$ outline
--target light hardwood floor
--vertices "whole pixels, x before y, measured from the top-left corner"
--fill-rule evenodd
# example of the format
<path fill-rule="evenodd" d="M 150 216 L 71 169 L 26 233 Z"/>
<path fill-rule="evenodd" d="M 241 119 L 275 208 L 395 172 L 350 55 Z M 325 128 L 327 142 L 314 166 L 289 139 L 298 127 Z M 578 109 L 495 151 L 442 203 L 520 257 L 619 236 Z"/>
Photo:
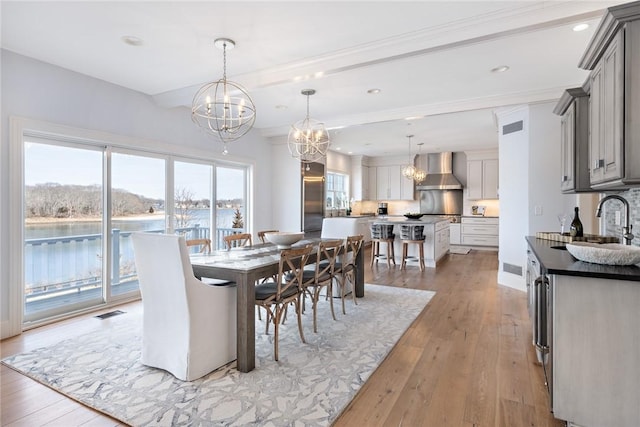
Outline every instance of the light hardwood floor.
<path fill-rule="evenodd" d="M 372 269 L 366 267 L 365 282 L 436 291 L 436 295 L 334 424 L 341 426 L 564 426 L 550 412 L 541 367 L 537 364 L 531 344 L 531 330 L 524 293 L 497 285 L 497 253 L 484 251 L 472 251 L 467 255 L 450 255 L 434 269 L 427 269 L 423 272 L 413 265 L 402 271 L 397 267 L 389 269 L 382 263 Z M 2 365 L 0 373 L 1 403 L 1 426 L 117 426 L 122 424 L 61 395 Z M 87 315 L 26 332 L 20 336 L 2 341 L 1 356 L 5 357 L 108 325 L 111 320 L 98 321 Z M 132 303 L 119 308 L 128 312 L 140 310 L 140 303 Z"/>

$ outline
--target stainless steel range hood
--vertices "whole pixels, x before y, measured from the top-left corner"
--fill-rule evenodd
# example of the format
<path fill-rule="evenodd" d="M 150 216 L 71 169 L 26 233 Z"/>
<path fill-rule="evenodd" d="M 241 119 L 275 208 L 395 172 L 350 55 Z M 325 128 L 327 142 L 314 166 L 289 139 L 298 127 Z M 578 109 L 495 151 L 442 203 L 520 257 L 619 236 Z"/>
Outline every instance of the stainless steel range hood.
<path fill-rule="evenodd" d="M 458 190 L 463 188 L 462 185 L 452 173 L 452 152 L 443 152 L 441 153 L 432 153 L 427 155 L 427 175 L 424 181 L 420 184 L 416 186 L 416 190 Z"/>

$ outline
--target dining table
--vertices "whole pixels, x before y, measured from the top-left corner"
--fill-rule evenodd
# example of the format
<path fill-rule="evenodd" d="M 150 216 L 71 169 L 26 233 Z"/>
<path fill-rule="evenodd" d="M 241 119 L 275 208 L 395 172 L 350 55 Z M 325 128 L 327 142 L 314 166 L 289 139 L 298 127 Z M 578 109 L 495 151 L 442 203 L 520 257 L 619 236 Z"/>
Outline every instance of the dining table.
<path fill-rule="evenodd" d="M 237 369 L 241 372 L 249 372 L 255 368 L 255 283 L 261 279 L 277 275 L 279 269 L 280 249 L 273 243 L 262 243 L 249 246 L 233 248 L 229 250 L 217 250 L 208 254 L 198 253 L 189 255 L 195 276 L 199 278 L 203 277 L 221 279 L 235 282 L 237 287 Z M 364 297 L 364 262 L 363 250 L 360 250 L 355 258 L 356 270 L 354 290 L 357 297 Z M 308 263 L 315 263 L 317 259 L 317 247 L 320 241 L 333 239 L 310 238 L 303 239 L 291 246 L 295 248 L 311 244 L 316 247 L 309 259 Z"/>

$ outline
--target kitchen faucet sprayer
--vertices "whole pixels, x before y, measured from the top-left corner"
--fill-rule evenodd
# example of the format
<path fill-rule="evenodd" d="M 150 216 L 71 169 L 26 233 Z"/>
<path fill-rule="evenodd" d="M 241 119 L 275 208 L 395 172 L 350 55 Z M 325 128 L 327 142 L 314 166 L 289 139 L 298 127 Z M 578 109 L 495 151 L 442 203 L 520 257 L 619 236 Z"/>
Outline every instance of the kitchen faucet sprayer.
<path fill-rule="evenodd" d="M 601 213 L 602 207 L 607 200 L 613 199 L 618 200 L 622 202 L 625 208 L 625 224 L 622 230 L 622 236 L 626 245 L 631 245 L 631 240 L 633 240 L 634 236 L 632 233 L 632 227 L 629 216 L 630 214 L 630 209 L 628 201 L 624 198 L 618 195 L 606 195 L 599 203 L 596 211 L 596 215 L 599 219 L 601 217 Z"/>

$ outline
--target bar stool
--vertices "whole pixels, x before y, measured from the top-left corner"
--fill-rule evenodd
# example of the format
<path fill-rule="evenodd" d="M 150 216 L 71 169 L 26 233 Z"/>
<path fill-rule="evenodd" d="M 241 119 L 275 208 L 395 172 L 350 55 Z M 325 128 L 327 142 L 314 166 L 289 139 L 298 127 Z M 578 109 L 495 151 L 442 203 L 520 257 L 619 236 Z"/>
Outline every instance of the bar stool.
<path fill-rule="evenodd" d="M 423 271 L 425 267 L 424 260 L 424 243 L 425 237 L 423 233 L 425 227 L 421 225 L 401 225 L 402 255 L 401 270 L 405 269 L 407 260 L 415 259 L 416 257 L 412 256 L 408 256 L 408 250 L 409 244 L 418 244 L 418 258 L 420 271 Z"/>
<path fill-rule="evenodd" d="M 394 265 L 396 265 L 395 261 L 394 244 L 395 234 L 393 234 L 393 225 L 379 224 L 370 224 L 371 236 L 371 240 L 372 244 L 371 249 L 371 266 L 373 266 L 375 260 L 376 264 L 377 264 L 379 258 L 386 259 L 389 269 L 392 261 Z M 387 256 L 380 254 L 380 243 L 387 243 Z"/>

